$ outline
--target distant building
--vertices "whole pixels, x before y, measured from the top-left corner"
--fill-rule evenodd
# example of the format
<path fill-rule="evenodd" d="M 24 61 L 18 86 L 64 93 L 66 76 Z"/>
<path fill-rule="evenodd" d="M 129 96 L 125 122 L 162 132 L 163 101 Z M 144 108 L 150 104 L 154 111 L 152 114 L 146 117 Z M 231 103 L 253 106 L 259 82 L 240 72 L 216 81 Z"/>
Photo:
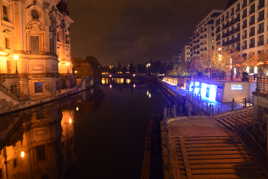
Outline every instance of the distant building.
<path fill-rule="evenodd" d="M 191 46 L 187 44 L 188 45 L 185 45 L 182 51 L 182 60 L 185 62 L 190 62 L 191 60 Z"/>
<path fill-rule="evenodd" d="M 60 90 L 65 89 L 73 85 L 73 80 L 68 81 L 68 78 L 72 76 L 71 48 L 70 37 L 70 27 L 73 21 L 69 16 L 68 8 L 66 0 L 41 0 L 35 1 L 15 0 L 2 0 L 0 5 L 1 9 L 0 18 L 0 97 L 6 95 L 19 100 L 26 99 L 35 100 L 55 96 Z"/>
<path fill-rule="evenodd" d="M 209 64 L 210 58 L 211 60 L 212 53 L 215 48 L 215 35 L 214 31 L 215 27 L 215 19 L 224 11 L 220 10 L 212 10 L 210 13 L 197 24 L 194 30 L 194 33 L 192 37 L 191 46 L 192 54 L 191 52 L 192 58 L 199 58 L 203 59 L 205 64 Z"/>

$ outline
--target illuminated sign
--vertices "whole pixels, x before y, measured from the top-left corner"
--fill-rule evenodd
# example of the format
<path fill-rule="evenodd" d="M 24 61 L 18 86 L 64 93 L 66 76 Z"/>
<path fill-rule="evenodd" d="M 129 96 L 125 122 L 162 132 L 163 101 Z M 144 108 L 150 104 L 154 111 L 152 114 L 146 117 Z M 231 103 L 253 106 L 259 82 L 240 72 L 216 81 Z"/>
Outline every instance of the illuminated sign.
<path fill-rule="evenodd" d="M 231 87 L 232 90 L 243 90 L 243 86 L 240 84 L 232 84 Z"/>

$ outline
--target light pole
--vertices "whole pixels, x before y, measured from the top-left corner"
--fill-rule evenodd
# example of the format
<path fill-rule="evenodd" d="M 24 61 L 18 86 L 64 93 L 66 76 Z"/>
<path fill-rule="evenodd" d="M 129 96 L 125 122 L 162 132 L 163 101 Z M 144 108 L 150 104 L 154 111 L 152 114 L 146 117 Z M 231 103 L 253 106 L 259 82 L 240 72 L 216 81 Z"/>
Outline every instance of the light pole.
<path fill-rule="evenodd" d="M 147 63 L 146 65 L 148 75 L 149 73 L 149 68 L 151 67 L 151 63 Z"/>

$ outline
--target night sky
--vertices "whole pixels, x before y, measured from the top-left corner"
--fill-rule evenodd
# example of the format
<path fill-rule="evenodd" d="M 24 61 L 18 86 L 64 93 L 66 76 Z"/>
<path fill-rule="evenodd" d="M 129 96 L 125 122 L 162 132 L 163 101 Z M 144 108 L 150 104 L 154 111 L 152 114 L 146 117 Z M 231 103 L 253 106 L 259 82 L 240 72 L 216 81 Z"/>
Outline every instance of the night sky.
<path fill-rule="evenodd" d="M 148 60 L 157 60 L 159 59 L 166 60 L 170 59 L 172 55 L 177 55 L 179 50 L 187 41 L 192 33 L 194 25 L 212 9 L 221 9 L 226 6 L 227 0 L 69 0 L 71 16 L 75 21 L 72 27 L 72 57 L 96 56 L 102 64 L 115 64 L 119 62 L 124 64 L 131 63 L 141 63 Z"/>

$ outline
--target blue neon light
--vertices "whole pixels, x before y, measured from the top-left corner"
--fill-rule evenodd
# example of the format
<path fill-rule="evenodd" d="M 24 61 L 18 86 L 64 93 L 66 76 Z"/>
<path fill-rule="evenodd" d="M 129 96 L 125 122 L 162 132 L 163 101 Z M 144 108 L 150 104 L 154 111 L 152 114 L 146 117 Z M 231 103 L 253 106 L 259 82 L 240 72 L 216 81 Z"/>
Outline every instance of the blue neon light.
<path fill-rule="evenodd" d="M 194 86 L 194 82 L 190 82 L 189 90 L 190 92 L 193 91 Z"/>
<path fill-rule="evenodd" d="M 216 101 L 217 93 L 217 86 L 215 85 L 209 85 L 205 83 L 202 83 L 201 86 L 201 97 L 204 99 L 211 101 Z"/>

